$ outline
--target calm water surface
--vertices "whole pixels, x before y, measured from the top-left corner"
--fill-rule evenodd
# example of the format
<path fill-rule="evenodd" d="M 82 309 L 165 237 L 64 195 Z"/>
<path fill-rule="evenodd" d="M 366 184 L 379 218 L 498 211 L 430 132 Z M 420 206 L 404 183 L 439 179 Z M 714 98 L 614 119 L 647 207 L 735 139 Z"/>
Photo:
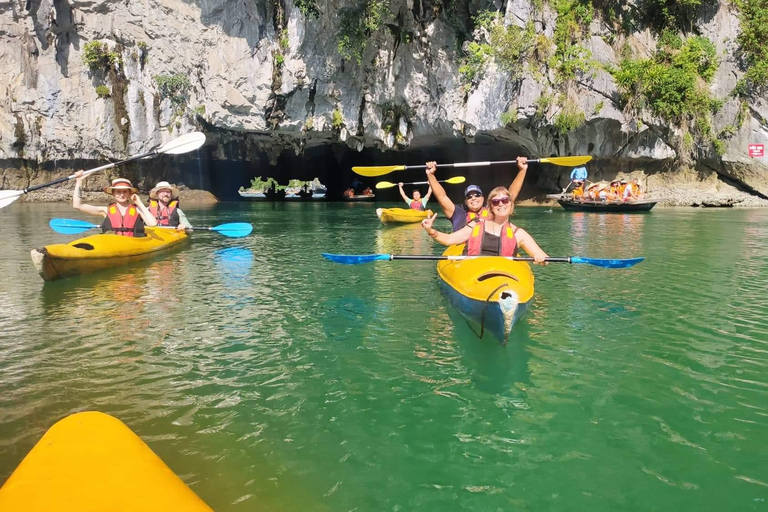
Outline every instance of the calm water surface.
<path fill-rule="evenodd" d="M 241 240 L 200 232 L 186 249 L 145 264 L 45 285 L 31 266 L 29 249 L 74 238 L 53 233 L 46 224 L 53 217 L 87 218 L 65 205 L 13 205 L 0 211 L 3 240 L 0 251 L 0 480 L 4 481 L 47 428 L 67 414 L 96 409 L 119 417 L 142 438 L 215 510 L 341 511 L 346 510 L 705 511 L 768 510 L 768 210 L 660 209 L 641 215 L 599 215 L 520 207 L 515 218 L 551 256 L 647 257 L 643 264 L 622 271 L 561 264 L 536 269 L 536 300 L 506 348 L 476 337 L 439 292 L 434 263 L 399 261 L 346 267 L 323 261 L 320 252 L 425 254 L 440 250 L 414 226 L 381 227 L 370 204 L 304 204 L 238 203 L 187 212 L 195 225 L 242 221 L 254 223 L 254 234 Z"/>

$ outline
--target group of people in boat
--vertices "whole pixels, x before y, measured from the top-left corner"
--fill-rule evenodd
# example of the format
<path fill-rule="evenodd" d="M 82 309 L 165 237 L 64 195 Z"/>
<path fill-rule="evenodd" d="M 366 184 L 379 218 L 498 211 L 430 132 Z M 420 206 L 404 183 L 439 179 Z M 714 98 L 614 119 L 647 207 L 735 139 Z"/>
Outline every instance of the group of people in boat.
<path fill-rule="evenodd" d="M 572 188 L 571 196 L 574 201 L 626 202 L 638 200 L 642 197 L 643 191 L 637 179 L 633 179 L 630 183 L 626 180 L 615 180 L 609 183 L 593 183 L 587 186 L 587 171 L 585 167 L 576 167 L 571 173 L 569 186 L 565 189 Z"/>
<path fill-rule="evenodd" d="M 418 191 L 414 191 L 412 200 L 408 198 L 402 190 L 402 183 L 398 184 L 403 198 L 409 204 L 409 208 L 425 209 L 426 202 L 432 194 L 439 204 L 445 215 L 451 222 L 453 229 L 452 233 L 443 233 L 433 228 L 437 213 L 424 220 L 421 225 L 428 235 L 442 245 L 465 244 L 464 254 L 471 256 L 517 256 L 520 248 L 530 255 L 536 264 L 545 264 L 548 256 L 525 230 L 511 223 L 510 218 L 514 210 L 514 204 L 522 187 L 528 167 L 527 157 L 517 157 L 518 172 L 509 188 L 502 186 L 494 188 L 486 198 L 479 186 L 471 184 L 465 188 L 464 195 L 465 201 L 461 204 L 455 204 L 449 197 L 434 175 L 437 167 L 436 161 L 426 162 L 426 174 L 430 190 L 423 199 Z"/>
<path fill-rule="evenodd" d="M 343 197 L 348 198 L 352 198 L 356 196 L 355 191 L 355 189 L 350 187 L 343 192 Z M 365 196 L 372 196 L 374 195 L 373 190 L 369 187 L 368 187 L 364 189 L 360 195 Z"/>
<path fill-rule="evenodd" d="M 83 170 L 75 174 L 76 179 L 73 197 L 73 207 L 78 210 L 92 215 L 101 216 L 103 220 L 101 227 L 103 233 L 111 232 L 121 236 L 136 237 L 146 236 L 145 226 L 153 227 L 160 226 L 174 227 L 181 231 L 193 228 L 179 206 L 179 189 L 166 181 L 161 181 L 150 191 L 148 206 L 144 205 L 135 188 L 129 180 L 124 178 L 116 178 L 112 180 L 111 185 L 104 188 L 104 192 L 112 197 L 112 201 L 106 206 L 95 206 L 82 203 L 82 194 Z"/>

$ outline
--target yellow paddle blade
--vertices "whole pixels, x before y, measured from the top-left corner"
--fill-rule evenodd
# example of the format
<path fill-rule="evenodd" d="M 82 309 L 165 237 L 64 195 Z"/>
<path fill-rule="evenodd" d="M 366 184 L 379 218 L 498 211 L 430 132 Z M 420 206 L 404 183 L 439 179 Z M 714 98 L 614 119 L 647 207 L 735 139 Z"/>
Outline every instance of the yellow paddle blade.
<path fill-rule="evenodd" d="M 395 186 L 397 184 L 393 183 L 384 181 L 376 184 L 375 187 L 377 189 L 382 189 L 391 188 Z"/>
<path fill-rule="evenodd" d="M 404 165 L 397 165 L 395 166 L 376 166 L 368 167 L 362 166 L 352 167 L 353 172 L 363 176 L 370 177 L 374 177 L 384 175 L 396 171 L 401 170 L 405 170 L 406 166 Z"/>
<path fill-rule="evenodd" d="M 466 181 L 466 178 L 462 176 L 458 176 L 456 177 L 450 178 L 446 180 L 446 183 L 453 184 L 458 184 L 462 183 Z"/>
<path fill-rule="evenodd" d="M 592 156 L 569 156 L 565 157 L 559 157 L 541 158 L 537 160 L 542 163 L 549 163 L 560 166 L 573 167 L 582 165 L 588 162 L 592 159 Z"/>

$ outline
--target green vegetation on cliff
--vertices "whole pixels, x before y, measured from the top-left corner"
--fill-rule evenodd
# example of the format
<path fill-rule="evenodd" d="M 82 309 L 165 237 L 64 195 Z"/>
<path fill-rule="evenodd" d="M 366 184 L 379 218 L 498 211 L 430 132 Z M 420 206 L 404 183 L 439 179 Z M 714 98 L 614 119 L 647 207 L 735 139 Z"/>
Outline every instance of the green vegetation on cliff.
<path fill-rule="evenodd" d="M 708 87 L 717 69 L 719 62 L 713 43 L 704 37 L 695 36 L 685 39 L 668 35 L 660 40 L 660 45 L 654 57 L 647 59 L 623 59 L 618 69 L 611 70 L 628 109 L 638 111 L 647 108 L 655 115 L 690 132 L 695 139 L 682 139 L 679 149 L 691 150 L 694 142 L 712 141 L 715 137 L 711 125 L 711 114 L 720 108 L 722 102 L 711 98 Z"/>
<path fill-rule="evenodd" d="M 746 66 L 746 73 L 738 85 L 737 92 L 743 94 L 749 90 L 764 91 L 768 86 L 768 0 L 734 0 L 740 12 L 740 20 L 741 30 L 738 39 Z"/>
<path fill-rule="evenodd" d="M 353 60 L 359 64 L 370 40 L 370 36 L 382 27 L 384 23 L 384 19 L 390 12 L 387 0 L 359 0 L 355 6 L 342 8 L 337 12 L 340 19 L 340 25 L 337 35 L 337 45 L 339 53 L 346 59 Z"/>

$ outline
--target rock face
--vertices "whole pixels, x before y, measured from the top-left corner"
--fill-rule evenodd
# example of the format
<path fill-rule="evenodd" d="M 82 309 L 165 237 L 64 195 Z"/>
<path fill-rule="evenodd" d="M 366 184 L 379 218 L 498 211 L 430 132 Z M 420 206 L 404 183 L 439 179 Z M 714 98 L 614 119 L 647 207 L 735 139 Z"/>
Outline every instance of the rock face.
<path fill-rule="evenodd" d="M 458 2 L 467 12 L 441 11 L 442 3 L 389 0 L 381 28 L 370 34 L 359 62 L 340 56 L 337 38 L 342 10 L 359 4 L 350 0 L 317 0 L 318 18 L 304 16 L 293 1 L 171 0 L 10 0 L 0 3 L 0 58 L 5 72 L 0 76 L 0 187 L 13 188 L 52 179 L 86 164 L 143 152 L 184 132 L 201 129 L 209 134 L 206 156 L 212 161 L 277 163 L 288 152 L 311 161 L 312 148 L 331 148 L 336 160 L 324 167 L 326 173 L 341 162 L 356 161 L 355 152 L 375 158 L 374 149 L 416 159 L 466 161 L 482 152 L 472 148 L 482 140 L 485 154 L 567 155 L 590 154 L 590 179 L 612 178 L 618 174 L 640 176 L 651 190 L 664 190 L 669 204 L 768 204 L 768 160 L 748 157 L 748 143 L 768 144 L 768 101 L 762 97 L 748 98 L 744 121 L 726 141 L 722 157 L 707 149 L 699 150 L 692 173 L 674 171 L 678 152 L 670 141 L 677 129 L 647 115 L 638 119 L 622 111 L 614 78 L 603 69 L 579 78 L 569 97 L 585 115 L 584 125 L 563 135 L 554 128 L 555 106 L 540 112 L 548 78 L 525 71 L 512 79 L 508 71 L 491 63 L 473 88 L 462 82 L 459 68 L 464 53 L 456 40 L 469 37 L 466 21 L 482 7 L 478 0 Z M 721 61 L 710 92 L 725 103 L 713 119 L 715 133 L 732 124 L 743 108 L 730 94 L 743 71 L 737 59 L 738 18 L 728 2 L 719 2 L 695 21 L 697 31 L 714 43 Z M 614 41 L 606 24 L 595 19 L 584 44 L 598 63 L 615 66 L 620 62 L 619 48 L 627 45 L 650 54 L 657 43 L 647 30 Z M 538 16 L 528 0 L 496 1 L 507 22 L 521 26 L 533 21 L 537 32 L 552 35 L 556 13 L 546 5 Z M 559 191 L 567 182 L 568 168 L 548 168 L 539 173 L 534 183 L 539 191 Z M 87 43 L 100 42 L 114 62 L 90 68 L 82 63 Z M 151 171 L 144 184 L 168 175 Z M 213 178 L 200 176 L 198 186 L 205 189 Z"/>

